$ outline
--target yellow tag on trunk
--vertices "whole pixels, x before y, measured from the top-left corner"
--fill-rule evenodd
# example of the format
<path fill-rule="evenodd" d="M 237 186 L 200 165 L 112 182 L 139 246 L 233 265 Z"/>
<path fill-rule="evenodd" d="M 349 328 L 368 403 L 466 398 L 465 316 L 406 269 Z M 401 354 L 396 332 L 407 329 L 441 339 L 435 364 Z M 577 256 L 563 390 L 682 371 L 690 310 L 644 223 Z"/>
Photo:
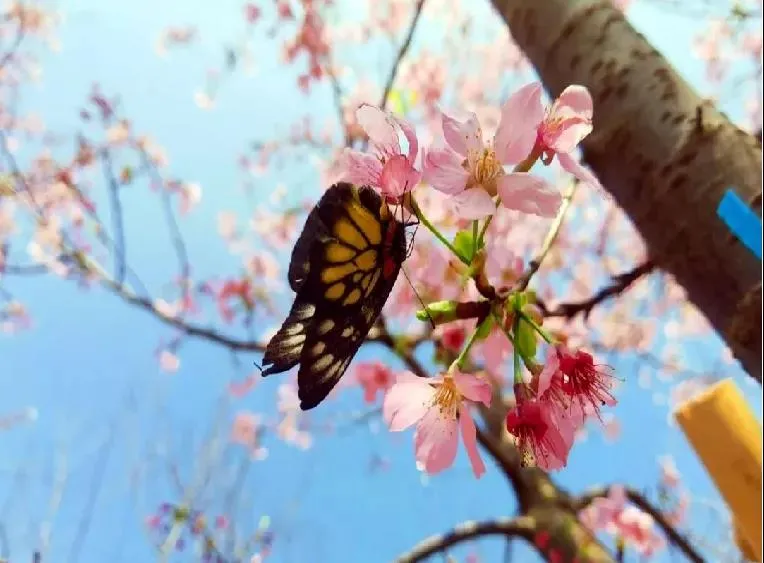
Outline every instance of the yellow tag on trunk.
<path fill-rule="evenodd" d="M 741 393 L 732 380 L 726 379 L 715 384 L 679 406 L 674 416 L 722 495 L 733 515 L 738 533 L 738 543 L 741 550 L 755 556 L 755 560 L 761 562 L 762 548 L 762 515 L 761 511 L 762 495 L 762 429 Z"/>

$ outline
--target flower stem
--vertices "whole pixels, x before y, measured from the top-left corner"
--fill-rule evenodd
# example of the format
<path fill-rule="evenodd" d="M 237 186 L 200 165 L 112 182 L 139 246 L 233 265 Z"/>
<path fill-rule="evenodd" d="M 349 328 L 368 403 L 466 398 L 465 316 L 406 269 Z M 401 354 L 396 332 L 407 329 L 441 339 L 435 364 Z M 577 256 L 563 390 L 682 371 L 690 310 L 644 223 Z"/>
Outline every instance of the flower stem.
<path fill-rule="evenodd" d="M 519 163 L 513 168 L 512 173 L 519 173 L 528 172 L 536 162 L 541 155 L 541 151 L 539 147 L 534 147 L 534 148 L 525 160 Z M 490 225 L 494 215 L 490 215 L 486 220 L 479 234 L 477 241 L 477 247 L 482 246 L 484 238 L 488 228 Z M 495 205 L 497 209 L 502 201 L 500 196 L 496 200 Z"/>
<path fill-rule="evenodd" d="M 548 344 L 555 344 L 556 340 L 545 330 L 538 324 L 528 315 L 524 311 L 518 311 L 519 316 L 533 328 Z"/>
<path fill-rule="evenodd" d="M 472 255 L 470 258 L 470 262 L 472 262 L 479 248 L 478 244 L 479 240 L 478 234 L 479 222 L 478 220 L 474 220 L 472 225 L 473 235 L 473 240 Z"/>
<path fill-rule="evenodd" d="M 491 317 L 487 317 L 487 318 L 477 325 L 471 334 L 464 347 L 457 358 L 452 366 L 455 365 L 457 369 L 461 370 L 463 366 L 467 359 L 469 352 L 473 345 L 477 340 L 477 336 L 478 336 L 484 323 L 489 321 Z"/>
<path fill-rule="evenodd" d="M 515 384 L 519 384 L 523 383 L 522 371 L 521 360 L 521 356 L 516 347 L 513 346 L 513 359 L 514 375 L 513 379 Z"/>
<path fill-rule="evenodd" d="M 514 352 L 514 339 L 512 335 L 504 326 L 499 316 L 494 313 L 493 315 L 496 325 L 498 325 L 509 341 L 512 346 Z M 532 369 L 533 365 L 532 361 L 521 357 L 527 369 L 532 373 L 534 373 Z"/>
<path fill-rule="evenodd" d="M 426 217 L 412 196 L 410 199 L 412 210 L 419 221 L 465 265 L 469 265 L 471 260 L 461 255 L 458 251 L 438 230 Z"/>

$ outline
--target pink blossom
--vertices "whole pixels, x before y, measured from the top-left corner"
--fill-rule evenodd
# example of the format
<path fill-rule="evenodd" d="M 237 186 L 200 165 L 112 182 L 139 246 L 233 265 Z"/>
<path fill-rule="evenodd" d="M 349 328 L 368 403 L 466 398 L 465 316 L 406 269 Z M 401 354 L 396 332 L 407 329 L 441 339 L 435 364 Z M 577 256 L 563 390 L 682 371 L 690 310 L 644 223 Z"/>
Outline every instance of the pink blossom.
<path fill-rule="evenodd" d="M 546 109 L 541 102 L 542 88 L 541 83 L 535 82 L 525 86 L 508 99 L 502 109 L 502 120 L 514 124 L 514 128 L 501 130 L 508 132 L 496 139 L 506 155 L 508 164 L 522 161 L 532 151 L 540 154 L 544 164 L 551 164 L 555 154 L 562 168 L 580 180 L 593 186 L 599 186 L 598 180 L 571 155 L 579 143 L 592 132 L 593 103 L 590 93 L 584 86 L 574 85 L 566 87 L 557 99 Z M 503 202 L 505 197 L 509 200 L 523 196 L 530 183 L 540 181 L 534 176 L 532 181 L 526 176 L 515 176 L 504 183 L 500 192 Z"/>
<path fill-rule="evenodd" d="M 496 328 L 490 332 L 486 339 L 478 342 L 473 345 L 470 354 L 474 361 L 482 362 L 484 369 L 490 373 L 494 378 L 502 379 L 504 375 L 504 366 L 512 351 L 512 346 L 502 330 Z"/>
<path fill-rule="evenodd" d="M 386 392 L 393 384 L 395 379 L 391 369 L 380 362 L 360 362 L 355 369 L 355 374 L 356 378 L 364 390 L 364 399 L 366 403 L 373 403 L 376 399 L 378 391 Z"/>
<path fill-rule="evenodd" d="M 540 385 L 538 394 L 535 398 L 530 388 L 524 384 L 515 384 L 516 405 L 509 410 L 506 419 L 507 430 L 516 440 L 518 448 L 523 456 L 524 463 L 537 466 L 548 471 L 560 469 L 566 465 L 569 452 L 574 442 L 576 429 L 580 426 L 579 421 L 567 413 L 566 405 L 560 402 L 552 395 L 547 393 L 548 386 Z"/>
<path fill-rule="evenodd" d="M 439 326 L 435 329 L 439 334 L 438 339 L 445 349 L 455 353 L 459 353 L 466 340 L 466 328 L 463 324 L 453 323 L 447 323 L 449 324 Z"/>
<path fill-rule="evenodd" d="M 621 486 L 612 486 L 609 491 L 607 497 L 596 498 L 590 505 L 578 514 L 582 521 L 593 532 L 604 530 L 623 539 L 625 543 L 643 556 L 648 557 L 664 546 L 664 541 L 657 532 L 654 520 L 651 516 L 635 506 L 627 504 L 626 490 Z"/>
<path fill-rule="evenodd" d="M 396 382 L 385 397 L 383 404 L 383 416 L 391 431 L 401 431 L 413 425 L 417 425 L 414 437 L 416 461 L 430 474 L 435 474 L 451 466 L 455 459 L 458 446 L 458 436 L 460 432 L 475 476 L 479 478 L 486 470 L 478 452 L 476 438 L 476 427 L 469 410 L 470 405 L 479 402 L 490 407 L 491 397 L 491 386 L 486 380 L 454 370 L 441 376 L 430 378 L 421 378 L 408 371 L 397 376 Z"/>
<path fill-rule="evenodd" d="M 281 419 L 277 426 L 277 433 L 280 438 L 289 443 L 291 443 L 302 449 L 307 449 L 311 447 L 312 443 L 312 435 L 307 431 L 304 423 L 305 419 L 305 414 L 300 408 L 300 402 L 295 384 L 282 384 L 277 389 L 277 409 Z"/>
<path fill-rule="evenodd" d="M 583 411 L 590 411 L 600 417 L 600 409 L 602 405 L 615 406 L 617 401 L 612 394 L 614 379 L 611 368 L 605 365 L 595 364 L 592 355 L 580 350 L 571 351 L 564 345 L 559 345 L 551 349 L 547 363 L 542 373 L 547 376 L 555 372 L 560 373 L 564 393 L 573 401 L 578 403 Z"/>
<path fill-rule="evenodd" d="M 541 88 L 539 84 L 535 89 L 524 88 L 512 95 L 503 106 L 499 123 L 492 141 L 488 144 L 484 141 L 482 129 L 475 114 L 470 112 L 462 122 L 446 114 L 442 114 L 443 143 L 431 147 L 424 155 L 424 179 L 435 188 L 451 196 L 451 203 L 456 214 L 466 219 L 481 219 L 494 213 L 496 206 L 492 197 L 500 194 L 502 204 L 507 208 L 542 216 L 554 216 L 562 200 L 559 192 L 539 178 L 523 172 L 506 173 L 503 165 L 519 163 L 528 157 L 534 148 L 540 126 L 544 121 L 544 110 L 540 102 Z"/>
<path fill-rule="evenodd" d="M 385 196 L 397 201 L 402 196 L 413 189 L 420 182 L 421 174 L 414 166 L 418 151 L 418 140 L 413 128 L 407 121 L 365 103 L 355 112 L 358 122 L 370 139 L 372 154 L 363 153 L 346 148 L 341 165 L 344 180 L 352 183 L 369 185 L 376 188 Z M 406 138 L 408 145 L 407 153 L 403 154 L 400 142 L 400 133 Z"/>
<path fill-rule="evenodd" d="M 261 14 L 261 9 L 253 2 L 249 2 L 245 4 L 244 9 L 245 20 L 246 20 L 248 24 L 253 24 L 260 18 Z"/>
<path fill-rule="evenodd" d="M 680 475 L 672 456 L 664 456 L 659 461 L 661 469 L 661 482 L 668 488 L 672 489 L 678 487 L 680 480 Z"/>
<path fill-rule="evenodd" d="M 243 279 L 241 280 L 227 280 L 223 285 L 217 297 L 218 309 L 220 314 L 224 321 L 229 323 L 233 321 L 235 315 L 235 311 L 230 304 L 231 299 L 240 304 L 249 312 L 254 308 L 254 300 L 252 294 L 252 285 L 249 279 Z"/>
<path fill-rule="evenodd" d="M 267 455 L 267 451 L 260 443 L 260 438 L 262 426 L 261 419 L 259 415 L 249 412 L 241 412 L 236 415 L 233 422 L 231 433 L 231 439 L 233 442 L 244 446 L 251 451 L 252 457 L 256 459 L 264 459 Z"/>
<path fill-rule="evenodd" d="M 159 357 L 160 368 L 164 371 L 171 373 L 175 372 L 179 369 L 180 365 L 180 360 L 177 355 L 170 351 L 165 349 L 160 352 Z"/>

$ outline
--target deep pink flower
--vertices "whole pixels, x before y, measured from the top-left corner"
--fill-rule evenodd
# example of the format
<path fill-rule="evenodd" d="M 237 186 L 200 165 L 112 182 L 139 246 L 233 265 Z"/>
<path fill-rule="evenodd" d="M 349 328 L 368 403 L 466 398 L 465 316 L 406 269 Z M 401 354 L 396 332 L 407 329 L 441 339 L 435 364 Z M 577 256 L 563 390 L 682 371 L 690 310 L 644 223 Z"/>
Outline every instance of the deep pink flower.
<path fill-rule="evenodd" d="M 502 109 L 502 120 L 513 124 L 512 128 L 505 129 L 506 133 L 496 138 L 497 150 L 500 144 L 508 159 L 507 164 L 519 163 L 533 151 L 540 153 L 545 164 L 550 164 L 555 155 L 562 168 L 582 181 L 599 187 L 596 177 L 579 163 L 571 154 L 577 146 L 592 130 L 593 104 L 591 96 L 585 87 L 577 85 L 568 86 L 550 106 L 545 108 L 541 101 L 542 87 L 538 81 L 523 87 L 507 100 Z M 521 199 L 532 181 L 525 177 L 516 176 L 505 181 L 500 192 L 502 200 Z M 535 176 L 533 181 L 540 181 Z"/>
<path fill-rule="evenodd" d="M 455 353 L 459 353 L 466 340 L 466 328 L 462 324 L 452 323 L 440 326 L 440 342 L 445 349 Z"/>
<path fill-rule="evenodd" d="M 243 304 L 246 310 L 250 311 L 254 306 L 254 302 L 252 294 L 253 289 L 251 283 L 248 279 L 243 279 L 239 280 L 229 280 L 225 281 L 217 297 L 218 311 L 225 322 L 229 323 L 233 321 L 235 315 L 235 311 L 230 305 L 230 300 L 233 299 L 238 302 Z"/>
<path fill-rule="evenodd" d="M 600 418 L 600 409 L 602 405 L 615 406 L 617 401 L 612 394 L 614 379 L 611 368 L 605 365 L 595 364 L 592 356 L 584 351 L 578 350 L 572 351 L 563 345 L 558 345 L 551 352 L 543 373 L 559 373 L 562 378 L 561 386 L 573 403 L 577 403 L 582 410 L 592 412 Z"/>
<path fill-rule="evenodd" d="M 421 378 L 408 371 L 398 375 L 396 382 L 385 397 L 383 405 L 383 416 L 391 431 L 401 431 L 413 425 L 417 425 L 414 437 L 416 461 L 430 474 L 435 474 L 451 466 L 455 460 L 460 432 L 475 476 L 479 478 L 486 470 L 477 448 L 475 423 L 469 411 L 471 405 L 478 402 L 490 407 L 491 397 L 491 386 L 485 379 L 455 371 L 433 378 Z"/>
<path fill-rule="evenodd" d="M 566 465 L 569 452 L 573 443 L 577 426 L 573 418 L 566 415 L 564 405 L 540 392 L 538 397 L 534 397 L 530 388 L 524 384 L 515 384 L 516 405 L 509 410 L 506 419 L 506 426 L 509 433 L 515 437 L 518 448 L 522 454 L 524 463 L 537 466 L 548 471 L 560 469 Z"/>
<path fill-rule="evenodd" d="M 363 388 L 364 392 L 364 399 L 366 403 L 373 403 L 376 399 L 378 391 L 386 392 L 393 384 L 395 379 L 392 370 L 387 366 L 379 362 L 363 362 L 358 364 L 355 370 L 355 375 L 358 381 Z"/>
<path fill-rule="evenodd" d="M 351 183 L 369 185 L 379 190 L 381 194 L 395 201 L 399 200 L 401 196 L 410 191 L 419 183 L 422 174 L 414 167 L 418 152 L 418 140 L 413 127 L 406 121 L 371 105 L 365 104 L 360 106 L 356 112 L 357 121 L 369 137 L 372 154 L 345 149 L 340 165 L 342 179 Z M 408 143 L 407 153 L 403 153 L 400 143 L 401 133 Z"/>

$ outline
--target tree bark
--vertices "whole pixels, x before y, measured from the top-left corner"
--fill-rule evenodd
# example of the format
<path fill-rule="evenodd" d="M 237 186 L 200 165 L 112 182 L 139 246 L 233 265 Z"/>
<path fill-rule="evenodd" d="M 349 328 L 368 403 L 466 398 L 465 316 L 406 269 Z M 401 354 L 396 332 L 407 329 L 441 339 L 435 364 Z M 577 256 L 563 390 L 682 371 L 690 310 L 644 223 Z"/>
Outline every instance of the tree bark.
<path fill-rule="evenodd" d="M 761 216 L 762 146 L 754 137 L 737 128 L 711 104 L 701 98 L 608 0 L 491 0 L 515 40 L 535 67 L 551 96 L 557 96 L 569 84 L 585 84 L 594 98 L 594 132 L 582 143 L 583 159 L 629 216 L 646 242 L 651 259 L 685 288 L 688 298 L 720 333 L 747 372 L 761 383 L 761 273 L 759 260 L 730 233 L 715 211 L 727 187 L 731 187 Z"/>

